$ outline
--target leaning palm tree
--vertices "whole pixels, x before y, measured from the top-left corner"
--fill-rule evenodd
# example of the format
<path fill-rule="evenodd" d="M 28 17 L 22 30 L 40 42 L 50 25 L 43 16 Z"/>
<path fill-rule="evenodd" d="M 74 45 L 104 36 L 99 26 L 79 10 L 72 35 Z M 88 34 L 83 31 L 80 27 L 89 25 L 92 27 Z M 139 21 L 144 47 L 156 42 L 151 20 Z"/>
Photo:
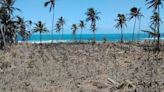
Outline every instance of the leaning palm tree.
<path fill-rule="evenodd" d="M 58 23 L 61 27 L 62 33 L 62 35 L 61 39 L 63 40 L 64 28 L 65 20 L 62 16 L 58 19 Z"/>
<path fill-rule="evenodd" d="M 82 39 L 82 32 L 85 27 L 85 24 L 83 20 L 80 20 L 80 22 L 79 26 L 81 30 L 80 38 L 80 42 Z"/>
<path fill-rule="evenodd" d="M 146 5 L 148 5 L 148 9 L 153 8 L 153 12 L 155 13 L 156 11 L 157 13 L 160 18 L 160 6 L 163 6 L 162 1 L 164 1 L 164 0 L 146 0 Z M 160 40 L 160 20 L 158 20 L 158 22 L 156 26 L 157 26 L 157 34 L 158 32 L 157 42 L 156 49 L 159 50 Z"/>
<path fill-rule="evenodd" d="M 73 32 L 72 33 L 74 37 L 75 42 L 76 40 L 76 31 L 78 30 L 78 26 L 75 24 L 73 24 L 71 28 L 71 29 Z"/>
<path fill-rule="evenodd" d="M 139 9 L 135 7 L 134 7 L 130 9 L 131 14 L 130 12 L 130 18 L 128 19 L 132 20 L 134 17 L 134 25 L 133 30 L 132 41 L 134 41 L 134 34 L 136 29 L 136 25 L 137 19 L 138 17 L 138 21 L 142 15 L 140 11 L 142 9 Z"/>
<path fill-rule="evenodd" d="M 49 4 L 50 5 L 49 12 L 53 11 L 52 12 L 52 17 L 53 15 L 52 22 L 52 26 L 51 33 L 52 43 L 53 41 L 53 32 L 54 28 L 53 30 L 54 22 L 54 9 L 56 0 L 49 0 L 45 2 L 44 5 L 46 8 Z"/>
<path fill-rule="evenodd" d="M 89 8 L 86 13 L 87 17 L 86 21 L 89 22 L 87 21 L 91 21 L 91 23 L 90 27 L 93 33 L 94 37 L 94 41 L 95 41 L 95 37 L 96 25 L 97 20 L 99 20 L 101 18 L 97 15 L 101 13 L 99 12 L 93 8 Z"/>
<path fill-rule="evenodd" d="M 124 26 L 127 26 L 126 21 L 127 21 L 125 15 L 123 14 L 119 14 L 117 15 L 118 19 L 114 20 L 118 22 L 117 23 L 115 26 L 116 28 L 121 30 L 121 44 L 123 41 L 123 32 Z"/>
<path fill-rule="evenodd" d="M 151 30 L 143 30 L 141 31 L 148 34 L 148 37 L 150 37 L 154 38 L 154 40 L 158 37 L 159 33 L 158 35 L 156 28 L 151 26 L 150 27 Z"/>
<path fill-rule="evenodd" d="M 37 22 L 39 23 L 35 23 L 35 26 L 33 30 L 35 32 L 39 32 L 40 33 L 40 42 L 41 44 L 42 36 L 41 38 L 42 35 L 41 34 L 44 32 L 48 32 L 47 27 L 45 27 L 45 23 L 43 23 L 40 21 Z"/>

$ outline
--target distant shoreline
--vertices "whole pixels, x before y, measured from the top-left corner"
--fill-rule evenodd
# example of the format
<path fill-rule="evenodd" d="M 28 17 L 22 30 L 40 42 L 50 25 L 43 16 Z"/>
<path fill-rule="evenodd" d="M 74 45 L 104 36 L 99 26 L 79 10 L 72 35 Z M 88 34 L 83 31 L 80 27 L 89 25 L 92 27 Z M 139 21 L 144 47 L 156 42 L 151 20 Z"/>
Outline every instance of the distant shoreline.
<path fill-rule="evenodd" d="M 41 43 L 69 43 L 80 42 L 85 43 L 92 42 L 92 40 L 85 40 L 79 41 L 81 40 L 52 40 L 54 41 L 50 40 L 42 40 Z M 31 40 L 27 41 L 18 41 L 18 43 L 26 42 L 31 43 L 40 43 L 40 41 L 38 40 Z M 152 41 L 155 39 L 153 38 L 143 38 L 145 39 L 140 39 L 139 42 Z M 120 40 L 114 41 L 113 41 L 108 40 L 104 42 L 116 42 L 114 43 L 120 42 Z M 101 40 L 95 42 L 100 42 L 100 43 L 105 41 L 103 40 L 99 41 Z M 126 40 L 128 41 L 123 41 L 126 42 L 131 42 L 131 40 Z M 164 38 L 159 39 L 162 41 L 164 41 Z M 136 40 L 135 42 L 137 42 Z"/>

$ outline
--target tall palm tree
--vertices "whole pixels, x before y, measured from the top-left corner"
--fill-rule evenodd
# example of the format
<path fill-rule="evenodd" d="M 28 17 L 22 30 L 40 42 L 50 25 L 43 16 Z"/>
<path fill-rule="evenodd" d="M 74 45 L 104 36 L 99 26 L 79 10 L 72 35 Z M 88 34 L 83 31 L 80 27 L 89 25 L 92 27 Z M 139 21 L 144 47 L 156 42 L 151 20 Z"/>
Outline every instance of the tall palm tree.
<path fill-rule="evenodd" d="M 156 11 L 157 13 L 160 17 L 160 6 L 163 6 L 163 2 L 164 0 L 146 0 L 146 5 L 148 5 L 148 9 L 153 8 L 153 12 L 155 13 Z M 157 38 L 157 42 L 156 49 L 159 50 L 160 40 L 160 20 L 158 20 L 157 27 L 157 31 L 158 35 Z"/>
<path fill-rule="evenodd" d="M 49 0 L 45 2 L 44 5 L 46 8 L 49 4 L 50 5 L 49 12 L 53 11 L 52 12 L 52 17 L 53 15 L 52 22 L 52 26 L 51 33 L 52 43 L 53 41 L 53 32 L 54 28 L 53 30 L 54 22 L 54 9 L 56 0 Z"/>
<path fill-rule="evenodd" d="M 134 41 L 134 35 L 136 28 L 137 17 L 139 20 L 142 15 L 140 11 L 142 9 L 139 9 L 135 7 L 134 7 L 130 9 L 131 14 L 130 12 L 130 19 L 129 17 L 130 20 L 134 18 L 134 23 L 133 32 L 132 41 Z"/>
<path fill-rule="evenodd" d="M 89 8 L 86 13 L 87 17 L 86 21 L 89 22 L 87 21 L 91 21 L 91 23 L 90 27 L 93 33 L 94 37 L 94 41 L 95 41 L 95 37 L 96 25 L 97 20 L 100 20 L 100 17 L 97 15 L 101 13 L 99 12 L 93 8 Z"/>
<path fill-rule="evenodd" d="M 39 32 L 40 33 L 40 42 L 41 44 L 42 36 L 41 38 L 42 35 L 41 34 L 44 32 L 48 32 L 47 27 L 45 27 L 45 23 L 42 23 L 41 21 L 37 21 L 39 22 L 35 23 L 35 26 L 33 30 L 35 32 Z"/>
<path fill-rule="evenodd" d="M 75 42 L 76 40 L 76 31 L 78 30 L 78 26 L 75 24 L 73 24 L 71 28 L 71 29 L 73 32 L 72 33 L 74 37 Z"/>
<path fill-rule="evenodd" d="M 85 24 L 83 20 L 80 20 L 80 22 L 79 26 L 81 30 L 80 38 L 80 42 L 82 39 L 82 32 L 85 27 Z"/>
<path fill-rule="evenodd" d="M 62 16 L 58 19 L 58 23 L 61 27 L 62 33 L 62 35 L 61 39 L 63 40 L 64 28 L 65 20 Z"/>
<path fill-rule="evenodd" d="M 59 34 L 59 38 L 60 40 L 60 35 L 61 27 L 59 23 L 58 22 L 55 24 L 55 28 L 56 32 L 60 33 Z"/>
<path fill-rule="evenodd" d="M 121 44 L 123 41 L 123 32 L 124 26 L 127 26 L 126 21 L 127 21 L 125 15 L 123 14 L 119 14 L 117 15 L 118 19 L 114 20 L 118 22 L 117 23 L 115 26 L 116 28 L 121 30 Z"/>
<path fill-rule="evenodd" d="M 138 43 L 140 39 L 141 26 L 141 23 L 143 15 L 141 14 L 138 19 L 138 35 L 137 39 L 138 37 Z"/>

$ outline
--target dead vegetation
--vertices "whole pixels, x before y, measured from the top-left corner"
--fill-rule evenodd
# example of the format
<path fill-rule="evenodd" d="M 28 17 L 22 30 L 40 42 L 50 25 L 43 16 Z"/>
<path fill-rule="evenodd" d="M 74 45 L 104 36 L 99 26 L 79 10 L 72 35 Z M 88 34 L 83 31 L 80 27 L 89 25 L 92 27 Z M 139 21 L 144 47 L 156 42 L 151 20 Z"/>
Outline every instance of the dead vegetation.
<path fill-rule="evenodd" d="M 0 50 L 0 92 L 156 92 L 163 92 L 164 86 L 164 51 L 157 53 L 150 51 L 145 51 L 143 48 L 136 45 L 130 46 L 126 44 L 112 43 L 107 43 L 103 44 L 52 44 L 44 44 L 40 45 L 34 44 L 26 44 L 13 46 L 12 49 L 5 52 Z"/>

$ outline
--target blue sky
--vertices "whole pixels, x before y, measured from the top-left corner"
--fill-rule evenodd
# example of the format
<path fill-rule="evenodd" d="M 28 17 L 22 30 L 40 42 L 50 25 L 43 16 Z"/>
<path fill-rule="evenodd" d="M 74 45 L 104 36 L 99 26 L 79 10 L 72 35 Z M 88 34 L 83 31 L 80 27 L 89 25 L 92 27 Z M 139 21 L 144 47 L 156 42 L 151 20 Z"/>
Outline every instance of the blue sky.
<path fill-rule="evenodd" d="M 74 23 L 78 24 L 80 20 L 84 20 L 87 18 L 86 17 L 85 13 L 88 8 L 92 7 L 101 12 L 101 14 L 99 15 L 101 18 L 101 20 L 97 22 L 97 32 L 98 34 L 109 33 L 120 33 L 120 31 L 114 28 L 114 26 L 116 23 L 116 21 L 113 21 L 117 18 L 117 14 L 120 13 L 127 15 L 130 13 L 130 8 L 134 7 L 134 6 L 142 9 L 141 12 L 142 12 L 144 16 L 142 20 L 142 26 L 141 24 L 142 29 L 149 29 L 149 21 L 150 17 L 152 14 L 152 9 L 147 10 L 147 6 L 145 6 L 145 0 L 56 0 L 55 11 L 55 23 L 59 17 L 62 16 L 64 17 L 66 21 L 66 25 L 64 26 L 65 30 L 64 30 L 66 34 L 69 34 L 73 32 L 70 29 L 71 25 Z M 51 27 L 52 17 L 52 13 L 49 13 L 49 8 L 47 7 L 46 9 L 43 5 L 43 3 L 47 0 L 16 0 L 15 7 L 20 8 L 22 11 L 22 13 L 16 12 L 15 15 L 18 15 L 22 16 L 27 20 L 31 20 L 34 22 L 36 22 L 40 20 L 46 23 L 46 25 L 50 31 Z M 133 25 L 134 21 L 132 20 L 128 22 L 127 23 L 128 27 L 123 31 L 126 33 L 132 33 Z M 84 31 L 85 34 L 88 34 L 93 33 L 88 29 L 90 29 L 89 26 L 90 23 L 88 21 L 87 26 Z M 164 19 L 164 9 L 162 9 L 161 12 L 162 19 Z M 162 32 L 164 32 L 164 27 L 161 27 Z M 163 26 L 164 24 L 160 25 Z M 137 28 L 139 27 L 137 26 L 136 26 Z"/>

